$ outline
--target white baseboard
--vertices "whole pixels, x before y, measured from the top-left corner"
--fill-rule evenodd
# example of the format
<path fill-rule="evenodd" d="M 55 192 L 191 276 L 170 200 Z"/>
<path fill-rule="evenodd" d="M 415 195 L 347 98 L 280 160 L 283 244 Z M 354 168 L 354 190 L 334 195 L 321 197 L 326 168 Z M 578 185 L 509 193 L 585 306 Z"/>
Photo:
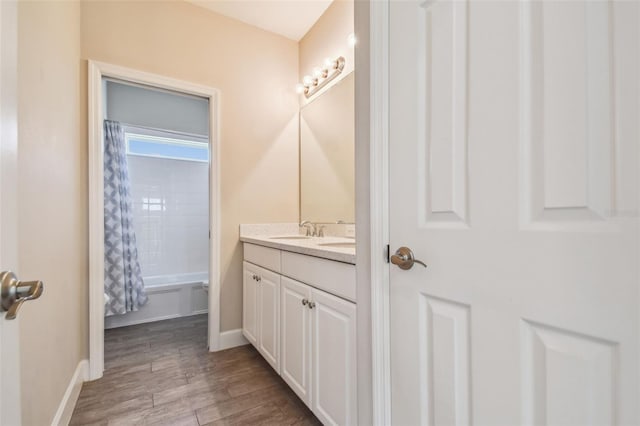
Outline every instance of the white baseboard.
<path fill-rule="evenodd" d="M 68 425 L 70 421 L 78 398 L 81 390 L 82 384 L 88 379 L 89 371 L 89 361 L 85 359 L 80 361 L 72 377 L 60 403 L 57 411 L 52 421 L 52 426 Z"/>
<path fill-rule="evenodd" d="M 236 329 L 232 330 L 226 331 L 220 333 L 220 340 L 219 350 L 222 350 L 244 345 L 249 344 L 249 341 L 244 337 L 242 333 L 242 329 Z"/>

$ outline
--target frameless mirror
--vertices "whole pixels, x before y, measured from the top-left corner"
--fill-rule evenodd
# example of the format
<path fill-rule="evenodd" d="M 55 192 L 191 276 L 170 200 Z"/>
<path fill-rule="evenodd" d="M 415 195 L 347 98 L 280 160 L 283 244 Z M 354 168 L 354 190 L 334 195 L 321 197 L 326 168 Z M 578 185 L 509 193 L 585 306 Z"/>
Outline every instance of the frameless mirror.
<path fill-rule="evenodd" d="M 300 110 L 300 219 L 320 223 L 334 223 L 340 221 L 351 223 L 355 222 L 355 165 L 354 150 L 355 128 L 354 105 L 354 76 L 352 72 Z"/>

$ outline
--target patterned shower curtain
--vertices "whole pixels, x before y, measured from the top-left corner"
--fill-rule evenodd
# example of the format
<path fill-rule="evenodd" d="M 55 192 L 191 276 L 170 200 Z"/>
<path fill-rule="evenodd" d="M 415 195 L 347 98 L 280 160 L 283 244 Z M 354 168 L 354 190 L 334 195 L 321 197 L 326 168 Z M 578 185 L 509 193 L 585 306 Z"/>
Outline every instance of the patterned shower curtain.
<path fill-rule="evenodd" d="M 105 120 L 104 125 L 105 144 L 104 149 L 104 205 L 105 293 L 110 297 L 105 309 L 105 316 L 121 314 L 132 311 L 136 311 L 146 303 L 148 299 L 145 290 L 139 263 L 134 229 L 132 219 L 133 213 L 126 153 L 124 129 L 118 122 Z"/>

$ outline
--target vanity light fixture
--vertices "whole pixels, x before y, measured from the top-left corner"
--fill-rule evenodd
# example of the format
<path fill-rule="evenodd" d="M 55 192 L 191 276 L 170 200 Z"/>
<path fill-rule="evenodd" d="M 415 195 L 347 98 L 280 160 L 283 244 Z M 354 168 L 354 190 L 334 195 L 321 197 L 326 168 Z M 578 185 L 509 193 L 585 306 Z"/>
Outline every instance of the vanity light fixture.
<path fill-rule="evenodd" d="M 317 67 L 313 69 L 313 75 L 307 75 L 303 77 L 303 82 L 296 85 L 296 92 L 300 94 L 304 93 L 305 97 L 309 98 L 312 96 L 332 80 L 343 72 L 345 65 L 345 58 L 341 56 L 336 59 L 325 59 L 323 68 Z"/>

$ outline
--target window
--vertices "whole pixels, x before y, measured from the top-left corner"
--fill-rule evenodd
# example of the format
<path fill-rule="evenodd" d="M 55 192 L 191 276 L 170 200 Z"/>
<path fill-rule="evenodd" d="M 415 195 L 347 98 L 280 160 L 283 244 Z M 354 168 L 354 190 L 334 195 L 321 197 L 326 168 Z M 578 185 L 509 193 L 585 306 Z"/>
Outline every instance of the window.
<path fill-rule="evenodd" d="M 150 135 L 146 135 L 130 132 L 125 132 L 125 136 L 128 155 L 133 155 L 190 161 L 203 162 L 209 162 L 209 147 L 206 140 L 191 140 L 169 137 Z"/>
<path fill-rule="evenodd" d="M 142 197 L 142 210 L 153 211 L 166 211 L 166 203 L 165 199 L 161 198 L 152 198 Z"/>

